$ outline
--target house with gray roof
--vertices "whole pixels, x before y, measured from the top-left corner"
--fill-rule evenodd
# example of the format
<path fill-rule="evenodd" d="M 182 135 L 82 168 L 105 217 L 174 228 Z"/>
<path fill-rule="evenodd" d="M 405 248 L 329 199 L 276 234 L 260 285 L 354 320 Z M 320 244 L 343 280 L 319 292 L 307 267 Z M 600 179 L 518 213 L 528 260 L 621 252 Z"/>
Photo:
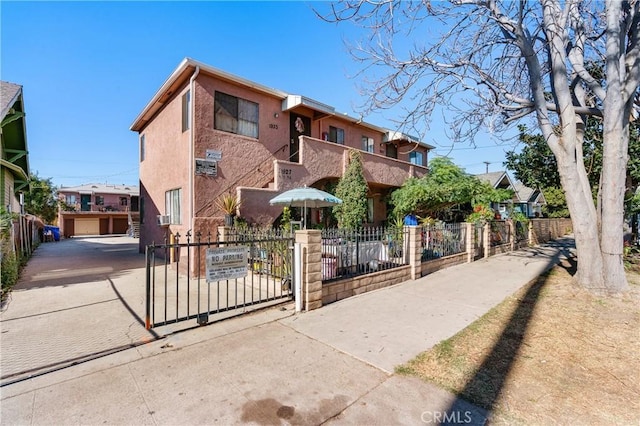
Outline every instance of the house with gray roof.
<path fill-rule="evenodd" d="M 493 188 L 500 189 L 508 189 L 514 192 L 513 198 L 499 203 L 493 203 L 492 208 L 499 212 L 502 218 L 507 218 L 509 211 L 512 207 L 514 211 L 519 211 L 529 217 L 536 217 L 541 216 L 541 208 L 546 202 L 544 196 L 540 190 L 527 187 L 521 182 L 511 178 L 506 171 L 498 171 L 475 175 L 479 180 L 489 183 Z"/>

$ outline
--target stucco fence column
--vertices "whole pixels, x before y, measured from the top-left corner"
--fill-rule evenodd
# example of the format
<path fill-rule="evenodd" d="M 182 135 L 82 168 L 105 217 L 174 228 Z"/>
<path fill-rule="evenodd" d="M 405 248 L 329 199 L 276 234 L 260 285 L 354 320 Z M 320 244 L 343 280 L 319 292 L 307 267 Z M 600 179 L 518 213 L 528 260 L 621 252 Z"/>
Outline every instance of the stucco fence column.
<path fill-rule="evenodd" d="M 217 237 L 219 242 L 225 242 L 229 241 L 231 227 L 223 226 L 218 226 L 217 229 Z"/>
<path fill-rule="evenodd" d="M 301 244 L 302 256 L 302 283 L 301 283 L 303 303 L 302 305 L 305 311 L 313 310 L 322 307 L 322 244 L 321 231 L 317 230 L 301 230 L 295 232 L 295 242 Z"/>
<path fill-rule="evenodd" d="M 508 228 L 509 228 L 510 248 L 511 251 L 515 251 L 516 247 L 516 230 L 515 223 L 512 219 L 508 219 L 507 222 Z"/>
<path fill-rule="evenodd" d="M 422 263 L 421 259 L 422 253 L 421 239 L 422 235 L 422 227 L 416 226 L 407 226 L 404 228 L 408 228 L 408 238 L 409 242 L 408 247 L 408 262 L 411 267 L 411 279 L 415 280 L 421 277 L 421 273 Z"/>
<path fill-rule="evenodd" d="M 491 248 L 490 244 L 491 240 L 490 237 L 491 227 L 489 222 L 486 222 L 484 226 L 484 233 L 483 237 L 484 239 L 483 243 L 484 247 L 484 258 L 488 258 L 490 255 Z"/>
<path fill-rule="evenodd" d="M 470 263 L 474 261 L 475 253 L 474 223 L 467 223 L 462 225 L 466 226 L 466 239 L 467 259 L 467 263 Z"/>

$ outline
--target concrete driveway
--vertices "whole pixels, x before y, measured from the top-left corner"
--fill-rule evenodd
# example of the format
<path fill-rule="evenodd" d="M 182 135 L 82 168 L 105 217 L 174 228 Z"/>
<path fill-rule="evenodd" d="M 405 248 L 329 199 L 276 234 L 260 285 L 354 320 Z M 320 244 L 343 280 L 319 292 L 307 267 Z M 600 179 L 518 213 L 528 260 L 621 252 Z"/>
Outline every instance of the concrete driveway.
<path fill-rule="evenodd" d="M 106 236 L 100 237 L 75 238 L 40 245 L 29 261 L 0 316 L 1 340 L 0 358 L 1 380 L 4 384 L 57 369 L 152 340 L 156 336 L 144 329 L 145 273 L 144 254 L 138 253 L 138 240 L 124 236 Z"/>

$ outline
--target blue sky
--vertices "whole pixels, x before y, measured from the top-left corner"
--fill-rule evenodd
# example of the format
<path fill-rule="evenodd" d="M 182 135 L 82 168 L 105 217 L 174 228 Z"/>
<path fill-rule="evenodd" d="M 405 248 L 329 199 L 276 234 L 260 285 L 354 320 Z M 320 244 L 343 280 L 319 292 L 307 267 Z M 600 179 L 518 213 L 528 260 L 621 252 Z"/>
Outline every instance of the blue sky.
<path fill-rule="evenodd" d="M 344 40 L 356 40 L 359 36 L 358 30 L 347 24 L 336 25 L 324 22 L 315 16 L 312 6 L 327 6 L 306 2 L 0 2 L 1 34 L 0 79 L 23 85 L 27 122 L 27 133 L 31 172 L 50 179 L 57 185 L 71 186 L 92 182 L 138 184 L 138 151 L 137 134 L 129 130 L 130 124 L 184 57 L 189 57 L 268 86 L 292 93 L 301 94 L 335 107 L 338 111 L 357 116 L 356 108 L 364 102 L 357 90 L 357 80 L 351 78 L 359 68 L 347 50 Z M 435 154 L 447 155 L 472 174 L 485 172 L 484 160 L 491 162 L 490 171 L 502 170 L 506 145 L 499 146 L 487 137 L 477 141 L 477 150 L 467 145 L 452 145 L 437 124 L 431 124 L 430 131 L 424 141 L 437 147 Z M 399 118 L 399 108 L 364 118 L 375 125 L 391 127 L 393 119 Z"/>

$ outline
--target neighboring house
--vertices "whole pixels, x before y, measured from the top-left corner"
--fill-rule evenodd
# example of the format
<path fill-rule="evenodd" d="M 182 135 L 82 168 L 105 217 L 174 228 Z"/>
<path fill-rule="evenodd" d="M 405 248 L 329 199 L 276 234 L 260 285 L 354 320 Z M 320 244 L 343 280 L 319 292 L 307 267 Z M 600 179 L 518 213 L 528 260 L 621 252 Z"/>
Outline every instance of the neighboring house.
<path fill-rule="evenodd" d="M 41 219 L 24 211 L 22 194 L 29 191 L 29 162 L 27 142 L 26 120 L 22 86 L 12 83 L 0 81 L 0 120 L 1 124 L 0 137 L 1 142 L 0 173 L 0 198 L 2 202 L 1 208 L 9 212 L 15 214 L 11 232 L 12 238 L 11 250 L 27 255 L 31 253 L 41 239 L 44 224 Z M 4 255 L 5 246 L 0 258 Z"/>
<path fill-rule="evenodd" d="M 542 217 L 542 206 L 546 204 L 546 201 L 542 192 L 538 189 L 533 189 L 524 185 L 521 181 L 515 181 L 514 186 L 519 202 L 520 211 L 529 217 Z"/>
<path fill-rule="evenodd" d="M 381 225 L 387 218 L 386 198 L 390 191 L 401 186 L 407 178 L 424 176 L 427 172 L 427 154 L 433 147 L 405 134 L 391 131 L 335 111 L 333 107 L 303 96 L 276 90 L 186 58 L 169 77 L 131 125 L 131 130 L 139 133 L 140 156 L 141 226 L 140 249 L 154 241 L 161 241 L 170 233 L 184 235 L 189 231 L 215 234 L 216 226 L 223 223 L 224 214 L 216 205 L 216 199 L 224 194 L 235 194 L 241 203 L 238 214 L 250 223 L 271 224 L 282 213 L 282 206 L 269 206 L 269 200 L 285 190 L 305 185 L 325 189 L 339 180 L 348 165 L 348 149 L 361 150 L 365 176 L 370 188 L 368 199 L 368 224 Z M 314 210 L 308 219 L 310 225 L 322 221 L 321 210 Z"/>
<path fill-rule="evenodd" d="M 88 235 L 123 234 L 132 233 L 139 219 L 139 187 L 134 185 L 90 184 L 72 187 L 62 187 L 58 189 L 58 198 L 62 201 L 58 219 L 61 234 L 68 238 L 73 236 Z"/>
<path fill-rule="evenodd" d="M 475 175 L 479 180 L 489 183 L 494 189 L 503 189 L 512 190 L 514 193 L 513 199 L 498 203 L 492 203 L 492 208 L 499 212 L 502 218 L 507 218 L 510 207 L 515 211 L 519 211 L 529 217 L 536 217 L 541 215 L 541 208 L 546 202 L 542 193 L 539 189 L 533 189 L 526 186 L 521 182 L 511 178 L 506 171 L 493 172 Z"/>
<path fill-rule="evenodd" d="M 1 144 L 0 175 L 0 196 L 3 208 L 10 212 L 23 213 L 20 198 L 20 193 L 28 191 L 29 179 L 29 166 L 26 133 L 26 122 L 22 86 L 0 80 L 1 133 L 0 131 Z"/>

